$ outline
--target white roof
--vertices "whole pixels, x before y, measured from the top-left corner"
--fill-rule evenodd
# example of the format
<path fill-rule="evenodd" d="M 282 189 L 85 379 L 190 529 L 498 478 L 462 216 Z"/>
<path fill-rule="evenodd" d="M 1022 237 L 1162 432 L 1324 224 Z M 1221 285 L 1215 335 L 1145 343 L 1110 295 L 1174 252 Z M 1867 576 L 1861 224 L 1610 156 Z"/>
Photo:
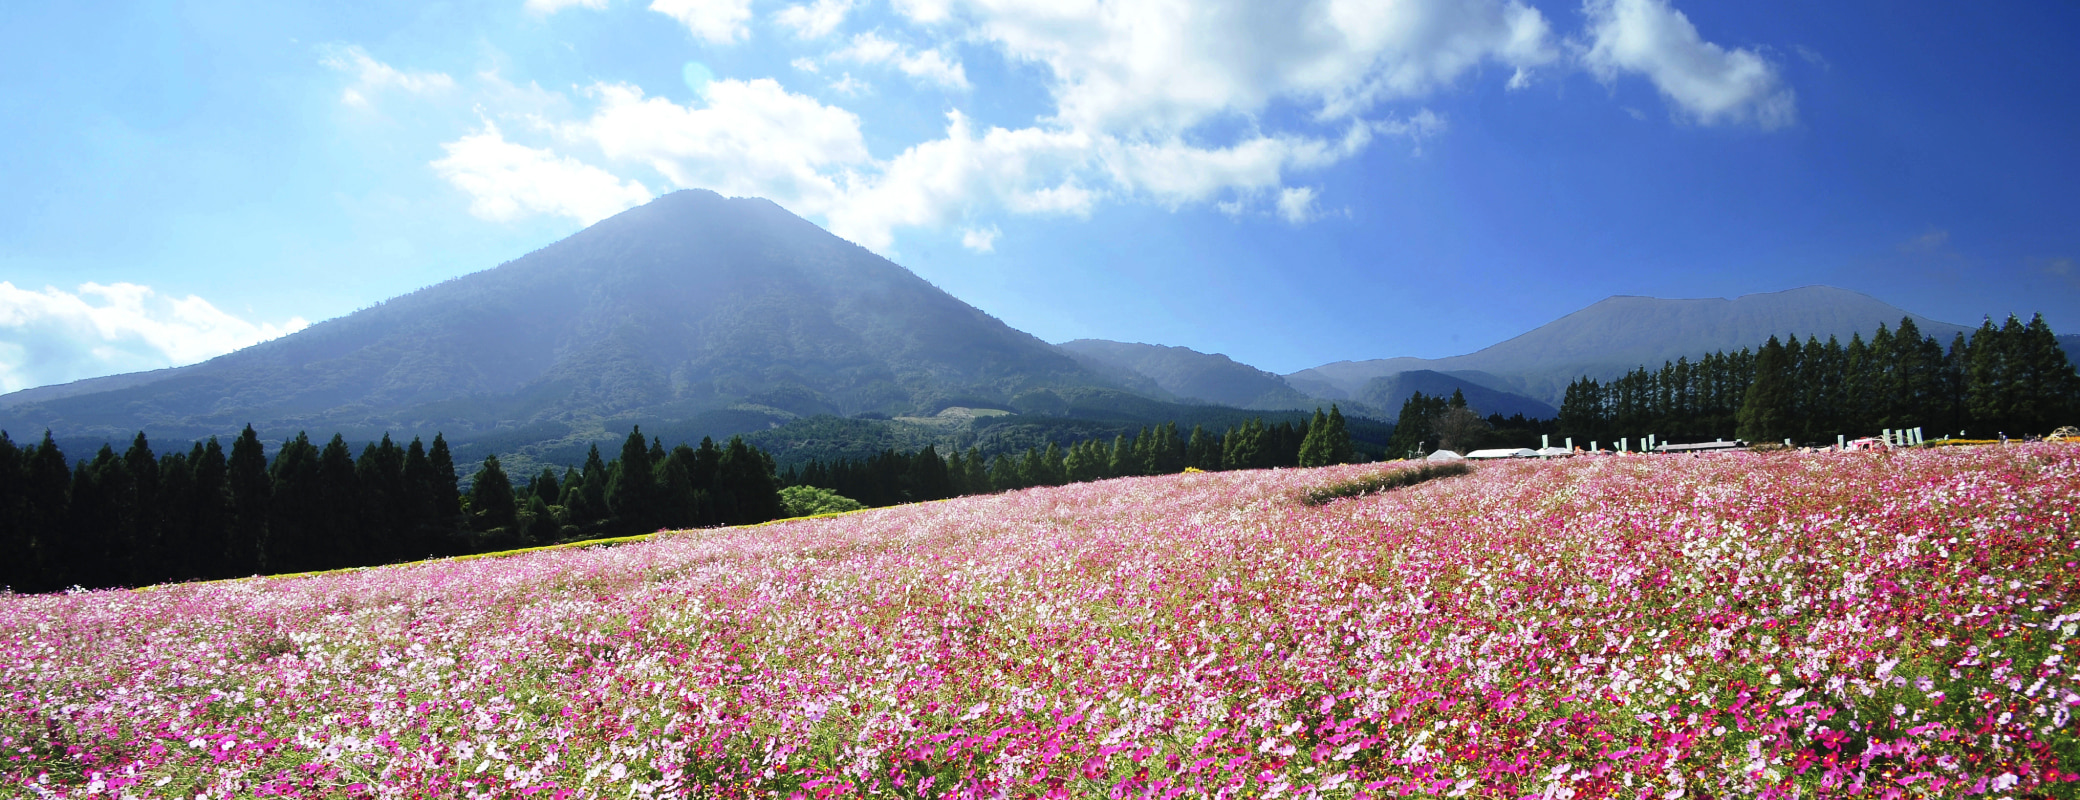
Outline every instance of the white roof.
<path fill-rule="evenodd" d="M 1528 448 L 1514 448 L 1512 449 L 1494 449 L 1478 450 L 1467 454 L 1465 458 L 1478 459 L 1508 458 L 1525 457 L 1536 457 L 1538 452 Z"/>
<path fill-rule="evenodd" d="M 1464 457 L 1452 451 L 1446 450 L 1438 450 L 1427 456 L 1425 460 L 1430 461 L 1450 461 L 1463 460 Z"/>
<path fill-rule="evenodd" d="M 1572 455 L 1572 451 L 1567 448 L 1558 446 L 1552 446 L 1536 451 L 1535 454 L 1542 457 L 1553 456 L 1567 456 Z"/>

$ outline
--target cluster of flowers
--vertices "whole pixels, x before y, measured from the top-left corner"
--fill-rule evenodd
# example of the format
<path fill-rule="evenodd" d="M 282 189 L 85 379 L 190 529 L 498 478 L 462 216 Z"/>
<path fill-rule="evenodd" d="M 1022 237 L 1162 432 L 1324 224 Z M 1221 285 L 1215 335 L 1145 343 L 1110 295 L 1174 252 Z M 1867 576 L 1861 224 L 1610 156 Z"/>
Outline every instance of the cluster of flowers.
<path fill-rule="evenodd" d="M 0 599 L 0 793 L 50 797 L 1002 797 L 1574 797 L 2069 796 L 2080 789 L 2080 687 L 2071 668 L 2080 593 L 2080 446 L 2041 444 L 1919 452 L 1580 459 L 1486 464 L 1472 474 L 1309 506 L 1306 493 L 1395 467 L 1378 465 L 1129 478 L 756 527 L 685 532 L 638 544 L 307 577 Z"/>

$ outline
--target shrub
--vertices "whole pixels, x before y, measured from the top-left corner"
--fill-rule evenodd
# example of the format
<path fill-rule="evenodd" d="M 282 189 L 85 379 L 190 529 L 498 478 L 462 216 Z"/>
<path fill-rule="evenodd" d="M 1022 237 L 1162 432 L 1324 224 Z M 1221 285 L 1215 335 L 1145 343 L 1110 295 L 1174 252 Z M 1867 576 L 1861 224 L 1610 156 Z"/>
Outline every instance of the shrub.
<path fill-rule="evenodd" d="M 1472 465 L 1463 461 L 1425 463 L 1418 466 L 1374 474 L 1311 490 L 1302 497 L 1306 505 L 1322 505 L 1337 499 L 1415 485 L 1434 479 L 1468 474 L 1473 471 Z"/>
<path fill-rule="evenodd" d="M 811 486 L 791 486 L 780 490 L 784 515 L 788 517 L 797 517 L 860 510 L 866 507 L 859 502 L 823 488 Z"/>

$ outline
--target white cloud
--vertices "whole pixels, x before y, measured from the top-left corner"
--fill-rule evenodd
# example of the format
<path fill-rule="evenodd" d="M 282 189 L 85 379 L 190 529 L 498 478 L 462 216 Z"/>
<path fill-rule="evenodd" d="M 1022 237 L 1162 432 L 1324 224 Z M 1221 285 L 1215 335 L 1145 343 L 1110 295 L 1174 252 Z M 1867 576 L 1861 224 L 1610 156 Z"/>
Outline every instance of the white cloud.
<path fill-rule="evenodd" d="M 840 202 L 849 171 L 870 161 L 857 115 L 787 91 L 770 78 L 749 81 L 717 80 L 710 83 L 704 107 L 680 106 L 663 97 L 645 97 L 640 88 L 624 84 L 602 84 L 590 90 L 601 102 L 591 119 L 562 129 L 565 139 L 594 144 L 610 161 L 648 165 L 676 186 L 709 188 L 727 195 L 761 195 L 804 213 L 820 213 Z"/>
<path fill-rule="evenodd" d="M 937 49 L 928 49 L 914 52 L 907 47 L 883 38 L 872 32 L 856 34 L 847 46 L 831 54 L 828 59 L 861 64 L 893 66 L 914 79 L 951 89 L 966 90 L 971 87 L 961 64 Z"/>
<path fill-rule="evenodd" d="M 651 192 L 635 180 L 625 181 L 604 170 L 546 150 L 507 141 L 494 123 L 486 122 L 484 130 L 442 145 L 448 155 L 430 164 L 443 179 L 472 196 L 471 214 L 491 221 L 509 221 L 528 214 L 543 213 L 570 217 L 587 225 L 652 198 Z"/>
<path fill-rule="evenodd" d="M 819 66 L 813 59 L 806 57 L 798 57 L 790 60 L 790 65 L 797 70 L 810 73 L 815 73 L 819 72 Z"/>
<path fill-rule="evenodd" d="M 1412 0 L 1390 3 L 1344 0 L 1266 3 L 1255 0 L 1224 0 L 1129 3 L 1065 2 L 1058 0 L 948 0 L 942 3 L 897 3 L 897 10 L 920 24 L 970 19 L 968 36 L 1000 46 L 1011 58 L 1045 65 L 1052 75 L 1058 121 L 1071 127 L 1130 137 L 1172 135 L 1222 115 L 1255 115 L 1280 98 L 1312 107 L 1322 119 L 1331 121 L 1364 113 L 1380 99 L 1416 96 L 1451 83 L 1484 62 L 1495 62 L 1525 73 L 1558 59 L 1547 22 L 1538 11 L 1516 0 Z"/>
<path fill-rule="evenodd" d="M 843 23 L 855 4 L 854 0 L 814 0 L 813 2 L 796 4 L 783 9 L 774 16 L 777 22 L 792 29 L 796 38 L 813 39 L 827 36 Z"/>
<path fill-rule="evenodd" d="M 391 88 L 414 94 L 429 94 L 453 89 L 456 83 L 448 74 L 437 72 L 403 72 L 375 59 L 359 46 L 325 47 L 320 61 L 325 66 L 354 76 L 354 83 L 342 91 L 341 102 L 349 106 L 364 107 L 369 105 L 371 95 Z"/>
<path fill-rule="evenodd" d="M 1795 92 L 1784 86 L 1778 69 L 1754 50 L 1726 48 L 1704 40 L 1688 17 L 1662 0 L 1586 0 L 1583 11 L 1589 19 L 1589 41 L 1582 62 L 1606 82 L 1623 72 L 1641 73 L 1687 117 L 1700 124 L 1751 123 L 1768 130 L 1791 124 L 1796 120 Z"/>
<path fill-rule="evenodd" d="M 990 253 L 994 251 L 994 242 L 1000 232 L 996 226 L 992 226 L 986 229 L 964 229 L 962 237 L 962 246 L 970 250 L 979 253 Z"/>
<path fill-rule="evenodd" d="M 653 0 L 649 9 L 671 17 L 687 27 L 695 37 L 712 44 L 728 44 L 749 36 L 748 22 L 751 18 L 750 0 Z"/>
<path fill-rule="evenodd" d="M 829 81 L 828 85 L 831 90 L 849 96 L 855 96 L 870 93 L 872 89 L 871 84 L 854 78 L 849 72 L 845 72 L 837 79 Z"/>
<path fill-rule="evenodd" d="M 127 283 L 103 284 L 85 283 L 71 293 L 50 286 L 34 293 L 0 280 L 0 393 L 99 376 L 190 364 L 303 329 L 309 323 L 298 317 L 280 324 L 256 323 L 227 314 L 196 295 L 178 298 L 160 296 L 150 287 Z"/>
<path fill-rule="evenodd" d="M 1281 190 L 1277 203 L 1279 215 L 1289 223 L 1296 225 L 1305 223 L 1315 218 L 1318 213 L 1316 206 L 1316 190 L 1311 187 L 1295 187 Z"/>
<path fill-rule="evenodd" d="M 524 7 L 529 12 L 540 14 L 552 14 L 563 8 L 576 6 L 594 10 L 604 10 L 608 4 L 608 0 L 526 0 Z"/>

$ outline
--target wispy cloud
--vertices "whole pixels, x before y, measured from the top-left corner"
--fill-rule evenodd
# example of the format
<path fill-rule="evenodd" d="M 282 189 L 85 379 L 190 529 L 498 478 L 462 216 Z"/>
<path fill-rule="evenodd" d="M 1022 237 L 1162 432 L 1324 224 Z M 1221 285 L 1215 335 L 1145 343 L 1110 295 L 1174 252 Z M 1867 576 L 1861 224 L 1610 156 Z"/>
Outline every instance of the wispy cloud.
<path fill-rule="evenodd" d="M 225 312 L 198 296 L 167 297 L 144 285 L 84 283 L 71 292 L 52 287 L 32 292 L 0 280 L 0 393 L 112 374 L 187 365 L 303 329 L 309 323 L 297 316 L 279 324 L 250 321 Z"/>
<path fill-rule="evenodd" d="M 354 76 L 354 82 L 342 91 L 341 102 L 349 106 L 368 107 L 374 95 L 392 89 L 412 94 L 423 95 L 453 90 L 456 85 L 452 77 L 442 72 L 409 72 L 397 69 L 374 58 L 359 46 L 328 46 L 323 49 L 320 61 L 327 67 Z"/>

